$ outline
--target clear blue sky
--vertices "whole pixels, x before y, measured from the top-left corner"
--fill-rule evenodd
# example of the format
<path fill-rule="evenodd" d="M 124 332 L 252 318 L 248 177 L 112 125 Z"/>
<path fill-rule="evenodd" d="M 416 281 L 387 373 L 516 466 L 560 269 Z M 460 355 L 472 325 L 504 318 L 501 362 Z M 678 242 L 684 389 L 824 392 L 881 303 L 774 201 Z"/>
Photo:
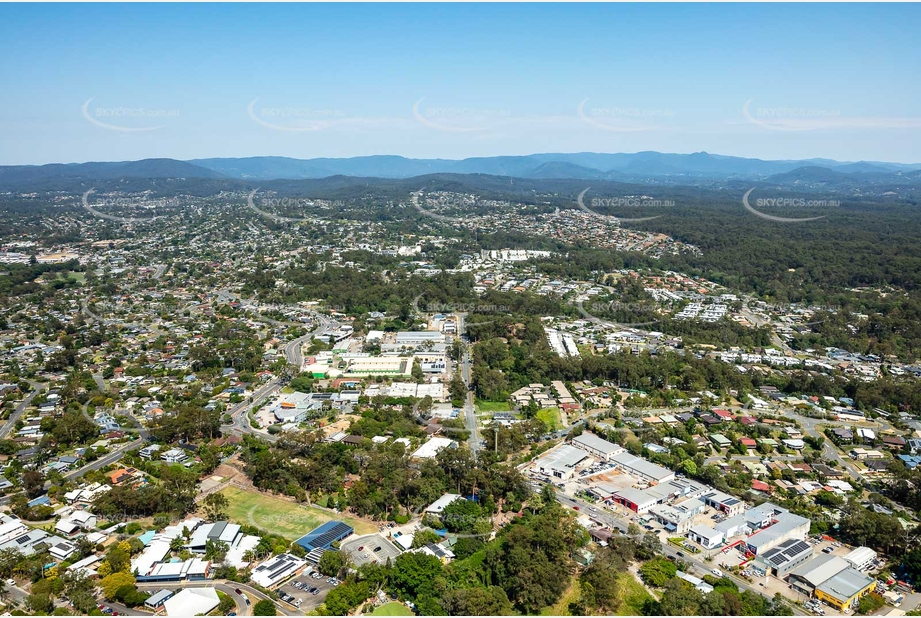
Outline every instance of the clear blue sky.
<path fill-rule="evenodd" d="M 698 151 L 773 159 L 823 157 L 845 160 L 921 161 L 921 43 L 921 6 L 845 4 L 645 5 L 612 4 L 373 5 L 94 5 L 0 5 L 0 81 L 4 95 L 0 126 L 0 164 L 270 155 L 306 158 L 382 154 L 451 158 L 544 152 Z"/>

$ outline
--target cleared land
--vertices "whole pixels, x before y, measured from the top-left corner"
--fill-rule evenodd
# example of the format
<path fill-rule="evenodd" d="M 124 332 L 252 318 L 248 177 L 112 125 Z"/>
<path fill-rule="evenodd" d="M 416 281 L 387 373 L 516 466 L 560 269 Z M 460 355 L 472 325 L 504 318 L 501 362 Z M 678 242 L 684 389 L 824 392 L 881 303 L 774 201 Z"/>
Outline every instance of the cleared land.
<path fill-rule="evenodd" d="M 372 616 L 412 616 L 413 612 L 403 604 L 398 602 L 389 602 L 382 605 L 369 614 Z"/>
<path fill-rule="evenodd" d="M 544 422 L 545 426 L 547 427 L 547 431 L 556 431 L 562 428 L 562 423 L 559 409 L 554 407 L 555 408 L 547 408 L 539 410 L 536 415 L 537 418 Z"/>
<path fill-rule="evenodd" d="M 228 500 L 229 504 L 227 511 L 228 518 L 236 523 L 253 525 L 265 531 L 280 535 L 293 541 L 299 538 L 321 524 L 334 519 L 342 521 L 352 526 L 357 534 L 364 534 L 379 531 L 375 525 L 361 520 L 298 504 L 253 491 L 245 491 L 236 487 L 228 487 L 220 491 Z"/>
<path fill-rule="evenodd" d="M 636 578 L 629 572 L 625 572 L 618 575 L 621 602 L 613 616 L 637 616 L 642 615 L 643 607 L 647 600 L 655 600 Z M 570 604 L 578 602 L 581 597 L 581 590 L 577 579 L 573 578 L 569 586 L 557 603 L 544 609 L 540 614 L 546 616 L 562 616 L 571 615 L 569 608 Z"/>
<path fill-rule="evenodd" d="M 510 411 L 510 405 L 506 402 L 496 402 L 477 400 L 475 407 L 478 412 L 497 412 Z"/>

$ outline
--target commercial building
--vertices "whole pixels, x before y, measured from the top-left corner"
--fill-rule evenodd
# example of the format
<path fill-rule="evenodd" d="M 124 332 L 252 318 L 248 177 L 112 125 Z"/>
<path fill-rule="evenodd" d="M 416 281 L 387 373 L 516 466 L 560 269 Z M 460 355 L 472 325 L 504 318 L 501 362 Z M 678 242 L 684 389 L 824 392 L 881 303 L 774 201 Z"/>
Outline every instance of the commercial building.
<path fill-rule="evenodd" d="M 649 513 L 670 532 L 682 535 L 686 534 L 691 528 L 693 524 L 693 518 L 704 511 L 704 506 L 702 502 L 696 499 L 690 499 L 674 505 L 656 505 L 649 509 Z"/>
<path fill-rule="evenodd" d="M 596 457 L 604 461 L 608 461 L 616 455 L 624 453 L 624 448 L 616 444 L 603 439 L 591 433 L 584 433 L 571 440 L 572 445 L 587 452 Z"/>
<path fill-rule="evenodd" d="M 818 599 L 842 611 L 846 609 L 855 607 L 861 597 L 871 592 L 875 587 L 877 581 L 852 568 L 847 568 L 827 580 L 815 589 L 815 595 Z"/>
<path fill-rule="evenodd" d="M 427 343 L 446 343 L 446 337 L 444 333 L 437 331 L 403 331 L 397 333 L 395 337 L 395 344 L 399 346 L 413 347 Z"/>
<path fill-rule="evenodd" d="M 590 457 L 587 452 L 565 444 L 544 455 L 535 462 L 535 468 L 539 473 L 549 477 L 564 480 L 568 480 L 574 475 L 576 467 L 585 460 Z"/>
<path fill-rule="evenodd" d="M 733 496 L 717 490 L 713 490 L 703 495 L 702 499 L 706 505 L 718 510 L 730 517 L 741 514 L 745 510 L 746 506 L 743 501 Z"/>
<path fill-rule="evenodd" d="M 238 537 L 243 536 L 241 532 L 241 526 L 224 521 L 219 521 L 214 523 L 204 524 L 195 529 L 191 537 L 189 542 L 186 546 L 191 552 L 201 554 L 206 552 L 207 541 L 221 542 L 226 543 L 230 548 L 238 543 Z"/>
<path fill-rule="evenodd" d="M 166 601 L 174 595 L 174 591 L 162 589 L 150 597 L 145 601 L 145 607 L 155 611 L 161 607 Z"/>
<path fill-rule="evenodd" d="M 611 500 L 622 505 L 640 515 L 648 513 L 651 508 L 660 503 L 660 496 L 648 493 L 646 490 L 640 490 L 632 488 L 627 488 L 618 491 L 612 495 Z"/>
<path fill-rule="evenodd" d="M 748 549 L 751 553 L 758 555 L 774 548 L 791 539 L 805 539 L 809 532 L 811 523 L 808 519 L 791 513 L 779 507 L 775 507 L 771 509 L 770 520 L 766 522 L 762 520 L 762 528 L 750 536 L 746 541 Z"/>
<path fill-rule="evenodd" d="M 350 358 L 343 373 L 343 377 L 395 376 L 410 376 L 412 368 L 412 359 L 408 357 L 390 356 L 369 357 Z"/>
<path fill-rule="evenodd" d="M 446 493 L 425 509 L 425 513 L 430 513 L 437 516 L 441 515 L 446 507 L 455 501 L 463 497 L 459 494 Z"/>
<path fill-rule="evenodd" d="M 706 549 L 712 549 L 717 547 L 723 543 L 725 539 L 723 532 L 704 525 L 695 525 L 688 530 L 687 535 L 689 539 L 699 544 Z"/>

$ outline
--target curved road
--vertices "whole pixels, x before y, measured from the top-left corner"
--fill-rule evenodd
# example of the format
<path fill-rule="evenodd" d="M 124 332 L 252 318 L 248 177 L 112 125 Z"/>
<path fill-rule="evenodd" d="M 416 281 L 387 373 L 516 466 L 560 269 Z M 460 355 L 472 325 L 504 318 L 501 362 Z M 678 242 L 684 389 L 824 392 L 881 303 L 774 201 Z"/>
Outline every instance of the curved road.
<path fill-rule="evenodd" d="M 241 434 L 249 433 L 274 442 L 276 437 L 255 429 L 250 424 L 249 411 L 257 407 L 267 399 L 275 395 L 284 383 L 281 378 L 275 378 L 257 389 L 248 400 L 231 407 L 228 411 L 233 420 L 231 431 Z M 321 314 L 314 314 L 319 324 L 314 330 L 285 344 L 284 349 L 285 359 L 300 373 L 304 362 L 303 351 L 303 346 L 317 336 L 323 335 L 338 328 L 338 323 Z"/>
<path fill-rule="evenodd" d="M 162 589 L 179 590 L 187 588 L 214 588 L 230 596 L 237 602 L 237 615 L 252 615 L 252 607 L 258 601 L 270 598 L 261 592 L 245 584 L 223 580 L 207 580 L 203 581 L 182 582 L 138 583 L 137 587 L 142 590 L 155 591 Z M 283 615 L 294 616 L 303 615 L 303 613 L 288 609 L 282 604 L 272 600 L 276 607 Z M 234 591 L 238 588 L 250 598 L 251 604 L 247 605 L 244 599 Z M 135 612 L 135 615 L 150 615 L 145 613 Z"/>
<path fill-rule="evenodd" d="M 47 388 L 47 384 L 26 380 L 34 390 L 21 401 L 11 413 L 10 416 L 0 429 L 0 438 L 6 437 L 13 428 L 33 399 L 41 392 Z"/>

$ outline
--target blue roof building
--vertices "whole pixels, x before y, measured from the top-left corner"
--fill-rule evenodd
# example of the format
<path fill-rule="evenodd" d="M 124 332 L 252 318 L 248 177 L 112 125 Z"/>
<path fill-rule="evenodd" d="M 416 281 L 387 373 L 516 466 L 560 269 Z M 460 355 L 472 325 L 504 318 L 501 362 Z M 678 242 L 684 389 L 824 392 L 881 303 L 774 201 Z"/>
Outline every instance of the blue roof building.
<path fill-rule="evenodd" d="M 313 530 L 296 541 L 297 544 L 303 547 L 309 552 L 317 549 L 321 549 L 325 550 L 330 548 L 334 542 L 339 542 L 351 535 L 355 531 L 352 527 L 343 522 L 334 520 L 325 523 Z"/>

